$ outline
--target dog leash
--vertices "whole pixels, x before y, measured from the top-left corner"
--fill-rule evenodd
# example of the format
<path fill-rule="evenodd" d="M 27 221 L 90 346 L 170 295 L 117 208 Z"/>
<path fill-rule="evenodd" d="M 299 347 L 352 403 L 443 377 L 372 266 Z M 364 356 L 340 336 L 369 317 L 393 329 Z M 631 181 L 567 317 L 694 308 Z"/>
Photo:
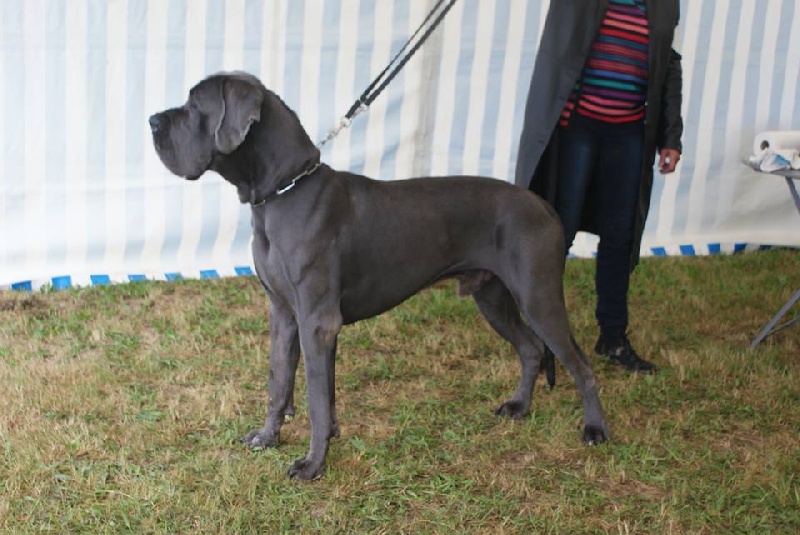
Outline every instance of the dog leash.
<path fill-rule="evenodd" d="M 453 6 L 457 0 L 449 0 L 445 6 L 445 0 L 438 0 L 421 24 L 385 68 L 373 81 L 351 107 L 347 113 L 343 116 L 338 125 L 330 130 L 325 138 L 317 144 L 317 148 L 321 148 L 328 142 L 335 138 L 344 129 L 348 128 L 355 117 L 367 109 L 375 99 L 397 75 L 441 22 L 444 17 Z M 409 46 L 425 27 L 430 23 L 427 29 L 411 48 L 408 53 L 404 55 Z M 397 63 L 393 70 L 389 70 Z M 435 19 L 433 17 L 439 12 Z"/>

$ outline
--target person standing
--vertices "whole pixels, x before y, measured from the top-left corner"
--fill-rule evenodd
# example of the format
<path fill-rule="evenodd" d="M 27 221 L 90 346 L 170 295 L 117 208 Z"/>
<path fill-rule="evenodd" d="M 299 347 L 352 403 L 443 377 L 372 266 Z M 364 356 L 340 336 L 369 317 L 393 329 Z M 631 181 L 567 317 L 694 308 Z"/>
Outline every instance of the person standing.
<path fill-rule="evenodd" d="M 683 124 L 681 116 L 682 86 L 681 56 L 672 48 L 680 13 L 679 0 L 552 0 L 547 14 L 528 93 L 516 167 L 515 183 L 542 196 L 554 206 L 563 222 L 567 251 L 579 229 L 599 235 L 595 281 L 597 296 L 596 316 L 601 332 L 594 351 L 632 372 L 655 372 L 655 366 L 637 355 L 627 336 L 629 318 L 627 298 L 631 272 L 638 262 L 643 229 L 649 208 L 655 157 L 658 152 L 660 173 L 672 173 L 681 156 Z"/>

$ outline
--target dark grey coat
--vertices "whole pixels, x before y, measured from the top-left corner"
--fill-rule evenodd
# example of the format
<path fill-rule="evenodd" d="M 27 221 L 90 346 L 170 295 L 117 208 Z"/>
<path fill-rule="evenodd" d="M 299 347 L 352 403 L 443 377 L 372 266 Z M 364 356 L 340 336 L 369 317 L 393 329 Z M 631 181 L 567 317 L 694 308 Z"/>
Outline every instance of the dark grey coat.
<path fill-rule="evenodd" d="M 554 204 L 555 199 L 557 172 L 554 155 L 558 143 L 556 127 L 562 110 L 581 73 L 592 43 L 599 29 L 608 5 L 608 0 L 554 0 L 550 5 L 534 68 L 526 106 L 517 162 L 515 184 L 531 189 Z M 674 32 L 679 20 L 679 0 L 646 0 L 650 31 L 649 56 L 649 75 L 645 123 L 645 153 L 632 256 L 631 269 L 638 263 L 642 234 L 649 207 L 653 181 L 653 166 L 657 149 L 666 148 L 682 151 L 681 139 L 683 124 L 681 117 L 682 81 L 681 57 L 672 47 Z M 595 227 L 592 220 L 593 207 L 590 193 L 580 229 L 593 232 Z"/>

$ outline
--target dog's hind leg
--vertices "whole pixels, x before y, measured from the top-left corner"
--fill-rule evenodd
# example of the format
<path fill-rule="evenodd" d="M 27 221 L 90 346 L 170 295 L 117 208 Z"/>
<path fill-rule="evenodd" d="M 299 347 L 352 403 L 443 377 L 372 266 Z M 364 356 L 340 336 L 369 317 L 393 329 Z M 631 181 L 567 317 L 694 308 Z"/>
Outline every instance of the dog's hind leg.
<path fill-rule="evenodd" d="M 280 432 L 285 416 L 294 414 L 294 389 L 296 372 L 299 360 L 300 348 L 297 323 L 288 307 L 270 293 L 270 353 L 268 391 L 269 397 L 267 416 L 263 427 L 249 432 L 241 440 L 252 447 L 274 447 L 278 445 Z"/>
<path fill-rule="evenodd" d="M 534 384 L 539 373 L 543 355 L 543 344 L 521 318 L 519 310 L 512 296 L 500 279 L 494 277 L 472 294 L 479 309 L 491 327 L 513 346 L 519 357 L 521 368 L 521 377 L 519 386 L 510 399 L 501 405 L 496 411 L 496 415 L 519 419 L 525 417 L 529 412 Z"/>
<path fill-rule="evenodd" d="M 583 442 L 589 444 L 595 444 L 605 442 L 611 438 L 608 426 L 588 359 L 572 336 L 563 297 L 560 273 L 556 283 L 545 284 L 518 297 L 519 308 L 535 333 L 551 350 L 572 376 L 580 393 L 584 410 L 584 423 Z M 544 280 L 543 277 L 534 277 L 535 280 Z"/>

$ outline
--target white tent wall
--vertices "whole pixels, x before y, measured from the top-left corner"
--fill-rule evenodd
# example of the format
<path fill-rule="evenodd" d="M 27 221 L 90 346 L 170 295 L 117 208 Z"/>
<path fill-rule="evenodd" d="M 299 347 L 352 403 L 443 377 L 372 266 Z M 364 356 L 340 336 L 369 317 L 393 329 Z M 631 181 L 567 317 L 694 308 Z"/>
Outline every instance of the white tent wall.
<path fill-rule="evenodd" d="M 213 173 L 191 184 L 169 174 L 158 161 L 150 141 L 147 119 L 152 112 L 183 103 L 188 89 L 206 75 L 223 70 L 247 70 L 257 75 L 296 112 L 313 139 L 320 140 L 389 61 L 435 3 L 431 0 L 1 0 L 0 5 L 0 287 L 29 288 L 91 284 L 143 278 L 221 276 L 249 271 L 249 209 L 239 204 L 234 189 Z M 683 0 L 678 48 L 684 57 L 684 156 L 676 174 L 657 177 L 642 254 L 705 254 L 774 245 L 800 246 L 800 221 L 783 179 L 753 173 L 740 162 L 751 153 L 753 136 L 761 130 L 800 129 L 800 6 L 796 0 Z M 335 167 L 387 180 L 429 174 L 481 174 L 512 181 L 522 115 L 547 0 L 459 0 L 438 30 L 374 104 L 323 151 L 323 160 Z M 590 256 L 595 242 L 582 234 L 572 252 Z"/>

